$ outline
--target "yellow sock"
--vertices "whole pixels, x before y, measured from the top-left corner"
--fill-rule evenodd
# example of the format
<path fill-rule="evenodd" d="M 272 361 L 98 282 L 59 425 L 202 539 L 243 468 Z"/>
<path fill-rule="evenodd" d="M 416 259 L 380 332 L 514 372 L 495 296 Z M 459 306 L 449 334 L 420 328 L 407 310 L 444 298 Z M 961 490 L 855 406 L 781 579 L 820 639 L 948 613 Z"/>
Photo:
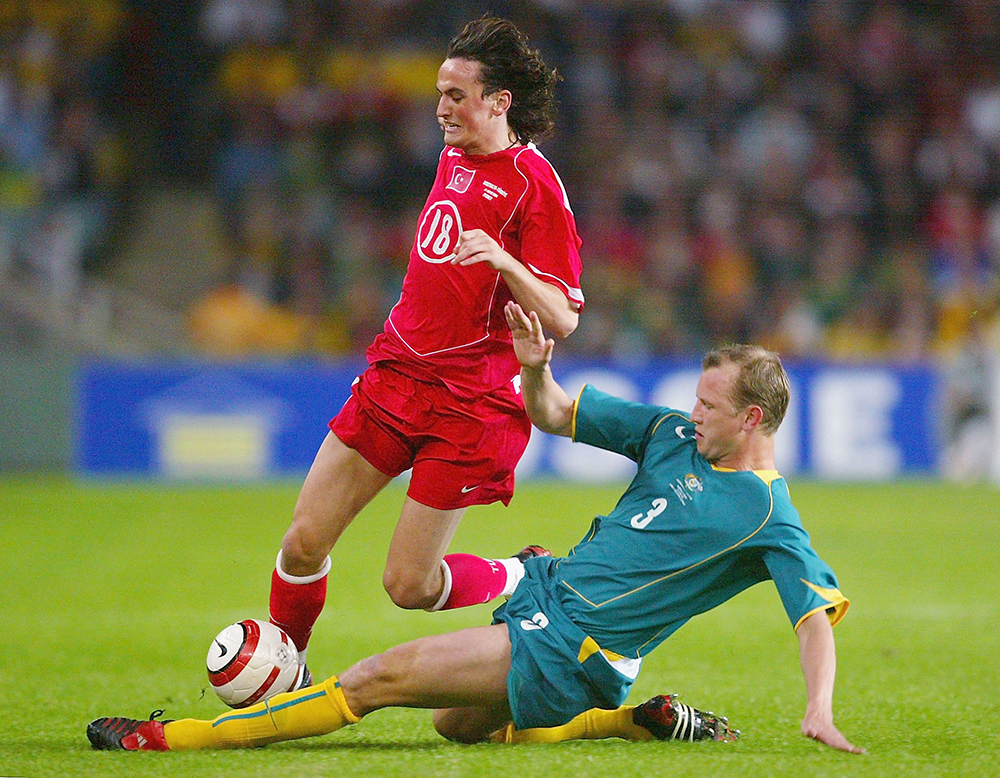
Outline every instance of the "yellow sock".
<path fill-rule="evenodd" d="M 337 677 L 333 676 L 321 684 L 278 695 L 262 703 L 225 713 L 212 720 L 181 719 L 164 724 L 164 736 L 171 751 L 210 748 L 254 747 L 269 743 L 330 733 L 360 720 L 348 707 Z"/>
<path fill-rule="evenodd" d="M 580 739 L 599 739 L 613 737 L 618 737 L 630 740 L 643 741 L 653 739 L 653 735 L 645 728 L 634 724 L 632 720 L 632 711 L 635 706 L 627 705 L 612 710 L 600 709 L 591 709 L 575 717 L 564 725 L 548 728 L 515 729 L 511 723 L 490 737 L 494 742 L 511 743 L 552 743 Z"/>

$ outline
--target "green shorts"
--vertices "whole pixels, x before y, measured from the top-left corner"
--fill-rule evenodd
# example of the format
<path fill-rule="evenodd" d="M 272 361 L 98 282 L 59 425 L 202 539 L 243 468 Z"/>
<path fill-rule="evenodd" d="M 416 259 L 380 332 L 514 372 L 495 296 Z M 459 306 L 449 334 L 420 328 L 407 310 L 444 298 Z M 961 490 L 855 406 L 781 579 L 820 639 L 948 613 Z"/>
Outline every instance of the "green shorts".
<path fill-rule="evenodd" d="M 590 638 L 566 616 L 544 581 L 549 559 L 531 559 L 526 566 L 526 573 L 510 600 L 495 610 L 493 616 L 494 623 L 505 622 L 508 626 L 511 648 L 511 667 L 507 680 L 509 701 L 515 727 L 521 729 L 562 725 L 579 714 L 592 708 L 615 709 L 624 702 L 634 680 L 613 667 Z M 536 570 L 540 577 L 530 575 Z"/>

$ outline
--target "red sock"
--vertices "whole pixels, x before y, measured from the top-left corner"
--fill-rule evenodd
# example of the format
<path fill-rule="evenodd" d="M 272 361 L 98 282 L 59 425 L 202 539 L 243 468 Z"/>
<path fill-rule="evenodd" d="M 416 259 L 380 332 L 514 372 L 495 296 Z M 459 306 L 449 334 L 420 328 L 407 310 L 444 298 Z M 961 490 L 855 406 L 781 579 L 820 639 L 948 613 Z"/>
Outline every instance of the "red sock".
<path fill-rule="evenodd" d="M 314 625 L 324 607 L 327 589 L 327 572 L 329 568 L 326 564 L 322 576 L 315 580 L 309 580 L 312 576 L 306 577 L 303 583 L 285 580 L 292 577 L 285 574 L 279 574 L 277 566 L 272 575 L 269 609 L 271 622 L 287 632 L 300 652 L 306 649 Z"/>
<path fill-rule="evenodd" d="M 448 554 L 443 558 L 451 572 L 451 591 L 441 610 L 453 609 L 487 602 L 498 596 L 502 591 L 507 580 L 507 572 L 504 566 L 498 562 L 473 555 L 472 554 Z"/>

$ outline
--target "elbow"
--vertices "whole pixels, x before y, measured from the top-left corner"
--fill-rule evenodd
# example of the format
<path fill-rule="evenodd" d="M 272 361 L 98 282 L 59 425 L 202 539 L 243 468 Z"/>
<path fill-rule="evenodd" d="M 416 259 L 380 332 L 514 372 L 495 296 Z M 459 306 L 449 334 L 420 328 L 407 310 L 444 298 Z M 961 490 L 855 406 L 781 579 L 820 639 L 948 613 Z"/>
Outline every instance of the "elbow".
<path fill-rule="evenodd" d="M 559 315 L 550 327 L 550 333 L 561 340 L 564 340 L 575 331 L 579 322 L 579 312 L 568 310 Z"/>
<path fill-rule="evenodd" d="M 570 428 L 566 425 L 551 423 L 545 424 L 536 424 L 537 429 L 543 432 L 551 435 L 570 438 L 571 434 Z"/>
<path fill-rule="evenodd" d="M 545 433 L 555 435 L 561 434 L 560 428 L 546 419 L 540 419 L 537 421 L 532 420 L 532 422 L 537 429 Z"/>
<path fill-rule="evenodd" d="M 532 409 L 528 409 L 528 415 L 535 427 L 541 431 L 553 435 L 567 437 L 571 437 L 572 429 L 572 403 L 567 407 L 549 408 L 543 409 L 535 408 L 535 414 L 530 413 Z"/>

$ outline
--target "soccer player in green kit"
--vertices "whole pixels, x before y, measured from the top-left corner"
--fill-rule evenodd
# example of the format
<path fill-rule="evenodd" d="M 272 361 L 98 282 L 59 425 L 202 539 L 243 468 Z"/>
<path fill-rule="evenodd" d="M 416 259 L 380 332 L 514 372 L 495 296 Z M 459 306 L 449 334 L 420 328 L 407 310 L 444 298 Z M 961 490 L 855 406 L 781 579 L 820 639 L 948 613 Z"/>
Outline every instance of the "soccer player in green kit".
<path fill-rule="evenodd" d="M 776 355 L 756 346 L 732 346 L 706 354 L 692 413 L 628 402 L 586 386 L 574 402 L 554 380 L 549 366 L 555 341 L 545 338 L 538 317 L 510 301 L 504 310 L 521 368 L 521 389 L 531 421 L 540 429 L 623 454 L 638 462 L 637 474 L 611 513 L 596 519 L 586 537 L 564 558 L 536 557 L 525 562 L 525 575 L 509 601 L 494 611 L 494 624 L 412 641 L 362 661 L 326 681 L 208 721 L 188 719 L 168 722 L 101 717 L 87 728 L 94 747 L 154 750 L 249 746 L 333 732 L 380 708 L 395 706 L 434 708 L 434 723 L 441 735 L 457 741 L 544 742 L 591 738 L 730 740 L 736 736 L 724 719 L 677 702 L 674 696 L 659 696 L 638 706 L 622 705 L 646 655 L 693 616 L 705 612 L 760 581 L 773 580 L 798 638 L 808 703 L 801 727 L 803 734 L 839 750 L 861 753 L 834 725 L 832 707 L 836 663 L 832 628 L 849 608 L 832 570 L 814 553 L 774 462 L 773 436 L 784 415 L 789 399 L 788 379 Z"/>

